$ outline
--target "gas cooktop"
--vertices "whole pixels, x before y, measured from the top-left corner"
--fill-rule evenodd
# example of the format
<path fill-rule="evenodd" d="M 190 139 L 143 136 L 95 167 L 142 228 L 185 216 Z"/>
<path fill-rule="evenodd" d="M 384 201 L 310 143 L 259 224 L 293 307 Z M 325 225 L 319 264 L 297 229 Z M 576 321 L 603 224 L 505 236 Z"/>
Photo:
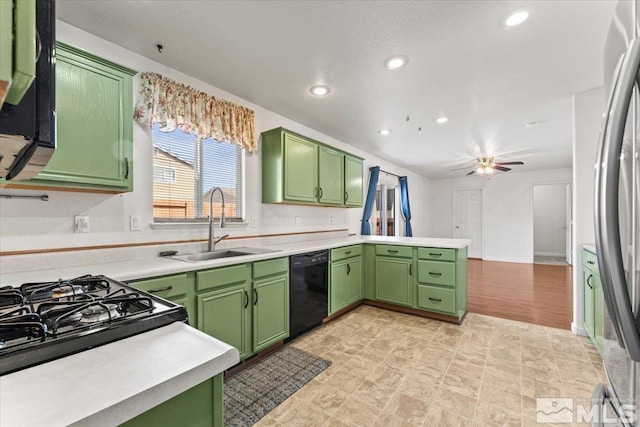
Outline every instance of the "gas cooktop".
<path fill-rule="evenodd" d="M 134 289 L 122 283 L 101 275 L 95 276 L 87 275 L 72 279 L 35 283 L 26 283 L 16 287 L 9 286 L 0 288 L 0 375 L 9 373 L 167 325 L 176 321 L 188 322 L 187 313 L 184 308 L 163 299 Z"/>

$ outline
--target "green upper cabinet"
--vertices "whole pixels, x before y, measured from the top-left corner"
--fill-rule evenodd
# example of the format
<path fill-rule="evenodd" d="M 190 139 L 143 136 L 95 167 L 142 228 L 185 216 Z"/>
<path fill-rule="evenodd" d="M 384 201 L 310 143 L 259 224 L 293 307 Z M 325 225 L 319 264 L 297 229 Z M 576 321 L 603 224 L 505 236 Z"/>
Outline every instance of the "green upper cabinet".
<path fill-rule="evenodd" d="M 321 204 L 327 204 L 342 205 L 344 201 L 344 154 L 340 152 L 321 146 L 319 149 L 319 200 Z"/>
<path fill-rule="evenodd" d="M 362 207 L 363 203 L 363 163 L 361 159 L 352 156 L 346 155 L 344 161 L 344 185 L 345 187 L 344 202 L 346 206 Z"/>
<path fill-rule="evenodd" d="M 297 137 L 293 135 L 284 134 L 284 199 L 291 201 L 295 201 L 316 203 L 318 194 L 318 147 L 313 143 Z"/>
<path fill-rule="evenodd" d="M 262 169 L 262 203 L 282 203 L 327 206 L 362 207 L 362 159 L 355 157 L 316 141 L 280 128 L 261 133 Z M 354 195 L 351 201 L 344 201 L 350 192 Z M 347 178 L 351 187 L 346 187 Z"/>
<path fill-rule="evenodd" d="M 56 85 L 57 133 L 56 141 L 57 145 L 55 153 L 43 171 L 32 180 L 12 183 L 16 185 L 30 185 L 114 192 L 132 191 L 133 175 L 133 100 L 132 77 L 135 72 L 97 57 L 89 53 L 61 43 L 57 43 Z"/>

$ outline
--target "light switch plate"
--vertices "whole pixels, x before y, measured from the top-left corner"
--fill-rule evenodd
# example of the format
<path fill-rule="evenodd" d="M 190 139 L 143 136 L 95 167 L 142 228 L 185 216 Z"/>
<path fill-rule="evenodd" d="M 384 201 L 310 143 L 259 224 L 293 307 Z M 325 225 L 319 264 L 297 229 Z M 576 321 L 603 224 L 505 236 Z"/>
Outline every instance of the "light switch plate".
<path fill-rule="evenodd" d="M 78 233 L 88 233 L 89 229 L 89 218 L 88 216 L 84 216 L 76 215 L 74 218 L 75 228 L 75 232 Z"/>
<path fill-rule="evenodd" d="M 142 230 L 141 225 L 141 219 L 139 215 L 131 215 L 130 218 L 130 230 L 133 231 L 140 231 Z"/>

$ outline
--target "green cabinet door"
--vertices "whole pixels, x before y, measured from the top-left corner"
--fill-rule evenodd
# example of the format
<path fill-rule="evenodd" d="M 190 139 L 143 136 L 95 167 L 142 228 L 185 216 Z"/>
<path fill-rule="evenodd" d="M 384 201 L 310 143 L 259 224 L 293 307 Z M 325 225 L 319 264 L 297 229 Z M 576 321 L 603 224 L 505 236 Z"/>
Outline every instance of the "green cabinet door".
<path fill-rule="evenodd" d="M 317 203 L 318 189 L 318 146 L 313 143 L 289 134 L 284 134 L 284 199 L 290 201 L 308 202 Z"/>
<path fill-rule="evenodd" d="M 342 205 L 344 201 L 344 155 L 343 153 L 321 146 L 319 148 L 319 195 L 318 199 L 321 204 L 329 204 Z"/>
<path fill-rule="evenodd" d="M 177 426 L 210 427 L 223 427 L 223 374 L 219 374 L 211 379 L 205 381 L 130 420 L 122 424 L 123 427 Z"/>
<path fill-rule="evenodd" d="M 12 84 L 13 74 L 13 1 L 0 0 L 0 109 Z"/>
<path fill-rule="evenodd" d="M 603 348 L 603 327 L 604 305 L 604 299 L 602 286 L 600 276 L 594 276 L 593 285 L 594 314 L 593 319 L 593 339 L 594 339 L 596 348 L 601 352 Z"/>
<path fill-rule="evenodd" d="M 595 293 L 594 284 L 596 276 L 588 269 L 583 269 L 584 303 L 584 328 L 591 339 L 594 340 L 595 312 Z"/>
<path fill-rule="evenodd" d="M 258 352 L 272 345 L 289 337 L 289 284 L 288 275 L 282 275 L 262 280 L 254 281 L 253 286 L 253 351 Z"/>
<path fill-rule="evenodd" d="M 58 43 L 56 68 L 57 148 L 44 170 L 27 184 L 61 187 L 94 189 L 118 192 L 132 191 L 133 177 L 133 121 L 132 117 L 133 101 L 132 76 L 134 72 L 62 43 Z"/>
<path fill-rule="evenodd" d="M 330 270 L 330 285 L 329 283 L 330 303 L 329 312 L 332 314 L 347 306 L 348 302 L 349 288 L 349 278 L 347 274 L 347 261 L 341 261 L 337 262 L 332 262 Z"/>
<path fill-rule="evenodd" d="M 351 156 L 345 155 L 344 172 L 345 177 L 344 182 L 345 187 L 344 204 L 348 206 L 362 207 L 363 203 L 363 164 L 362 160 Z"/>
<path fill-rule="evenodd" d="M 251 354 L 250 315 L 250 298 L 249 294 L 250 285 L 246 282 L 200 294 L 197 297 L 198 328 L 208 334 L 238 349 L 241 360 Z"/>
<path fill-rule="evenodd" d="M 347 296 L 347 300 L 348 304 L 352 304 L 362 299 L 363 299 L 362 267 L 362 262 L 361 258 L 355 258 L 347 261 L 348 292 Z"/>
<path fill-rule="evenodd" d="M 376 257 L 376 299 L 400 305 L 411 306 L 413 301 L 412 294 L 412 259 Z"/>

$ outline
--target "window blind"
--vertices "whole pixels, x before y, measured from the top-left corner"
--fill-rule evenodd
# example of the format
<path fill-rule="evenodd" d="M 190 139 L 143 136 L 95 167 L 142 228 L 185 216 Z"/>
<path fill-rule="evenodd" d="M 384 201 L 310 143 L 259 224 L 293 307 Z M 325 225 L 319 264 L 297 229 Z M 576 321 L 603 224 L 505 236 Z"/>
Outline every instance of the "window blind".
<path fill-rule="evenodd" d="M 244 210 L 244 149 L 237 145 L 221 143 L 212 139 L 202 139 L 178 130 L 171 132 L 160 132 L 158 123 L 152 128 L 153 148 L 153 213 L 155 222 L 172 221 L 183 221 L 203 219 L 209 215 L 211 190 L 216 187 L 220 187 L 224 194 L 225 202 L 225 217 L 231 221 L 242 221 Z M 221 212 L 221 196 L 217 192 L 214 196 L 214 217 L 219 219 Z"/>

